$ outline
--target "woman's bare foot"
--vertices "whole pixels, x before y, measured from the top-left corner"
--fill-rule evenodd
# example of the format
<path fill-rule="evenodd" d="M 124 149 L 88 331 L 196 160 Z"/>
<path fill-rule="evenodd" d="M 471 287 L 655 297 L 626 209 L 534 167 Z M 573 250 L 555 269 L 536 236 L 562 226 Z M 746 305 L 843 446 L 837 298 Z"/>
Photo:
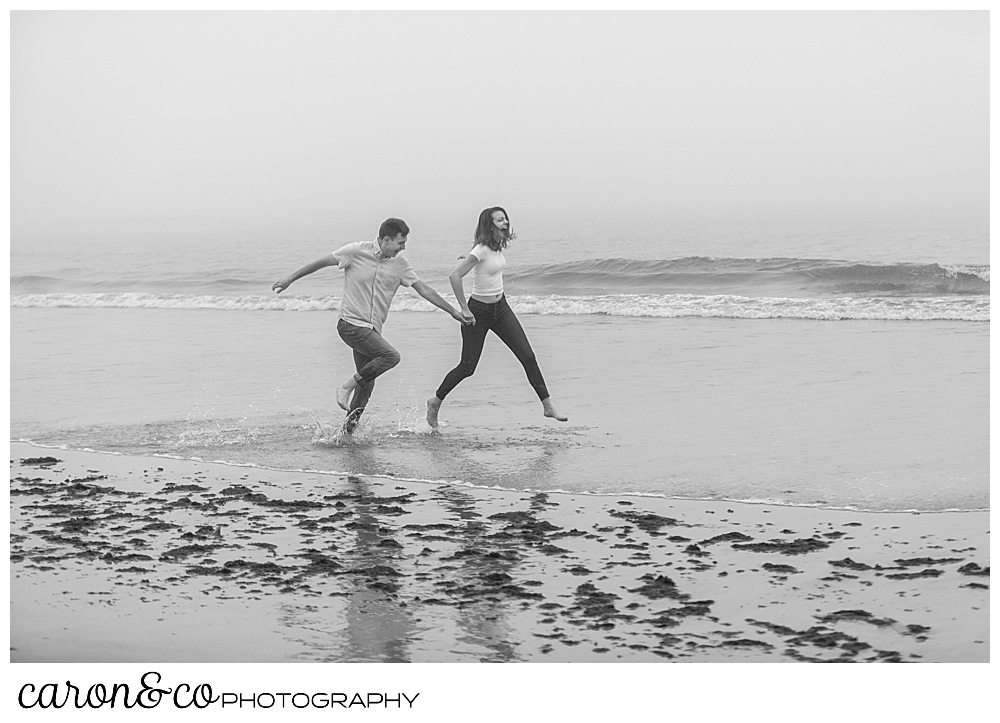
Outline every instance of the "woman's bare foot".
<path fill-rule="evenodd" d="M 554 407 L 549 397 L 542 401 L 543 407 L 543 412 L 544 416 L 556 419 L 556 420 L 564 422 L 568 420 L 568 417 L 559 414 Z"/>
<path fill-rule="evenodd" d="M 427 400 L 427 412 L 426 419 L 429 426 L 434 429 L 438 429 L 438 412 L 443 401 L 434 396 Z"/>

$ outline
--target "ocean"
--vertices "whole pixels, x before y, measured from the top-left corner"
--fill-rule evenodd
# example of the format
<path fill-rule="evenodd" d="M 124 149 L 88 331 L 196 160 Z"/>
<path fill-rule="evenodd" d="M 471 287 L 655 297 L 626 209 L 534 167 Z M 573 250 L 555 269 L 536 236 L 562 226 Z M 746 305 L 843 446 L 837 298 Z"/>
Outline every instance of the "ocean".
<path fill-rule="evenodd" d="M 11 439 L 52 447 L 135 455 L 159 455 L 257 467 L 433 481 L 520 490 L 723 500 L 879 511 L 977 510 L 989 507 L 989 248 L 987 223 L 917 218 L 842 218 L 719 219 L 573 224 L 529 218 L 522 226 L 511 208 L 517 238 L 507 253 L 506 292 L 522 322 L 558 409 L 569 417 L 567 424 L 546 419 L 512 354 L 492 336 L 476 374 L 458 387 L 441 408 L 441 433 L 431 434 L 424 420 L 424 403 L 460 356 L 459 325 L 410 290 L 399 290 L 383 334 L 402 354 L 402 363 L 379 380 L 364 423 L 352 441 L 339 436 L 335 388 L 354 371 L 349 351 L 335 332 L 342 272 L 329 268 L 300 281 L 278 297 L 270 284 L 340 245 L 373 237 L 380 219 L 237 229 L 218 222 L 156 219 L 94 225 L 46 235 L 14 234 L 11 243 Z M 419 275 L 450 300 L 447 274 L 471 244 L 471 231 L 456 223 L 407 218 L 413 230 L 406 254 Z"/>

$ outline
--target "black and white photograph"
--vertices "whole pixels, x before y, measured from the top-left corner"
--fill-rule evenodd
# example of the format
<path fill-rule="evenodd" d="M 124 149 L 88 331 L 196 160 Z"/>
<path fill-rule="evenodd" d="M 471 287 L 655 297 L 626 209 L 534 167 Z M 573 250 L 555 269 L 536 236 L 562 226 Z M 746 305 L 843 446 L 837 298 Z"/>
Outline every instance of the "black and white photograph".
<path fill-rule="evenodd" d="M 809 11 L 582 10 L 22 11 L 10 12 L 10 663 L 342 663 L 989 663 L 990 14 L 987 10 Z"/>

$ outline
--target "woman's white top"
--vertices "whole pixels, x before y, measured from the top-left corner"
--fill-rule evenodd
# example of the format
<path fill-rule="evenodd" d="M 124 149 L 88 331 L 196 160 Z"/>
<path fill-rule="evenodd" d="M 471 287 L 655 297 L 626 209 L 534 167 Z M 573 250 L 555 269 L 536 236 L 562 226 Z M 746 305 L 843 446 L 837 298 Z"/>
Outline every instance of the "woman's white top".
<path fill-rule="evenodd" d="M 506 261 L 502 252 L 495 251 L 482 244 L 477 244 L 469 253 L 477 258 L 478 262 L 473 268 L 474 272 L 472 294 L 485 296 L 503 294 L 503 271 L 506 265 Z"/>

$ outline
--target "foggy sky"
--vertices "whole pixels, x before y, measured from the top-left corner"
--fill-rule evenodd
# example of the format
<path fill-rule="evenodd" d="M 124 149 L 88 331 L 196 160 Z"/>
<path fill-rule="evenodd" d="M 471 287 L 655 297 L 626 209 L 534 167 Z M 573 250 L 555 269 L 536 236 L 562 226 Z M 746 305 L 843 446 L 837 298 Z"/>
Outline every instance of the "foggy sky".
<path fill-rule="evenodd" d="M 190 217 L 249 220 L 363 214 L 369 217 L 452 214 L 499 203 L 524 215 L 558 217 L 736 211 L 932 209 L 989 212 L 989 20 L 984 12 L 781 13 L 695 12 L 623 13 L 289 13 L 13 12 L 11 18 L 11 229 L 28 233 L 55 224 L 115 218 Z"/>

